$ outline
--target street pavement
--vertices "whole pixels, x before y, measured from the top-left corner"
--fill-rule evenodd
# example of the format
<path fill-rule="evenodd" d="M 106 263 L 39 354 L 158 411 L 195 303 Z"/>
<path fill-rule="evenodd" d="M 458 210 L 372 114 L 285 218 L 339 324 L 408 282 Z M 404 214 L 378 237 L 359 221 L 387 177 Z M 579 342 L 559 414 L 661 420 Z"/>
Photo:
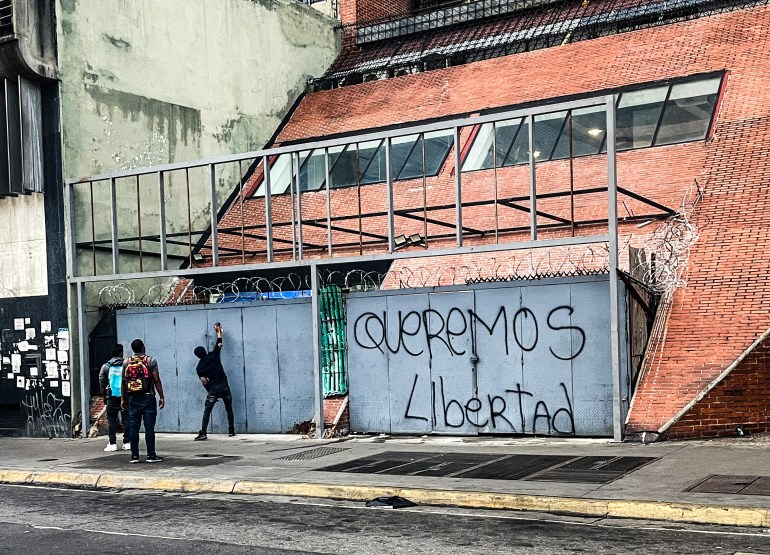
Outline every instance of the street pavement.
<path fill-rule="evenodd" d="M 321 441 L 294 435 L 209 435 L 208 441 L 196 442 L 188 434 L 157 434 L 158 454 L 166 459 L 160 464 L 129 464 L 129 451 L 103 452 L 107 438 L 81 439 L 39 439 L 0 437 L 0 482 L 12 484 L 39 484 L 110 490 L 144 490 L 268 496 L 310 497 L 364 501 L 378 497 L 399 495 L 417 504 L 668 521 L 770 528 L 770 490 L 746 485 L 770 482 L 770 442 L 749 437 L 727 440 L 663 442 L 646 445 L 593 439 L 361 436 Z M 372 460 L 398 459 L 407 464 L 429 454 L 440 454 L 449 461 L 470 461 L 488 454 L 490 459 L 529 456 L 598 457 L 606 462 L 616 457 L 644 457 L 650 460 L 626 473 L 607 474 L 604 479 L 588 480 L 601 473 L 602 460 L 582 474 L 557 473 L 549 476 L 535 472 L 522 479 L 460 478 L 455 472 L 447 476 L 405 475 L 377 472 L 377 466 L 363 467 L 354 472 L 332 472 L 321 469 L 364 458 Z M 689 491 L 712 476 L 728 476 L 726 494 Z"/>

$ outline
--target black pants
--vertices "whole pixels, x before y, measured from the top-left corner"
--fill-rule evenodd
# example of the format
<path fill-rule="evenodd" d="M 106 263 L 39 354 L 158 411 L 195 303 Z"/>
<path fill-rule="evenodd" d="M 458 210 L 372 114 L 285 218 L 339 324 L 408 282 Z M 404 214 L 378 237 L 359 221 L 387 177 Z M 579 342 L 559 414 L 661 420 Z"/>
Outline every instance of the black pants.
<path fill-rule="evenodd" d="M 117 419 L 119 413 L 123 430 L 123 443 L 128 444 L 130 440 L 128 410 L 121 410 L 121 398 L 119 397 L 107 396 L 107 410 L 108 428 L 109 444 L 116 444 L 117 424 Z"/>
<path fill-rule="evenodd" d="M 228 429 L 231 434 L 235 432 L 234 427 L 234 415 L 232 407 L 232 395 L 229 387 L 222 390 L 216 391 L 209 391 L 206 398 L 204 406 L 204 411 L 202 421 L 201 431 L 205 433 L 207 430 L 212 409 L 215 405 L 218 399 L 222 399 L 227 413 L 228 423 Z"/>

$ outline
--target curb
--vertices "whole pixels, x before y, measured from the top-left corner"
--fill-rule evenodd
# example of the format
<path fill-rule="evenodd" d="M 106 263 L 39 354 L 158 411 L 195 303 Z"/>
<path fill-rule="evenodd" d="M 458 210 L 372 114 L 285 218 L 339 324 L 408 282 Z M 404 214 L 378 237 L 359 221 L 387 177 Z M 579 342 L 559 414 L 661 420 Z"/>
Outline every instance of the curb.
<path fill-rule="evenodd" d="M 129 486 L 125 475 L 52 472 L 0 469 L 0 483 L 23 485 L 51 485 L 98 489 L 133 489 L 188 493 L 228 493 L 246 495 L 294 496 L 362 501 L 382 496 L 400 495 L 418 504 L 483 509 L 497 509 L 540 512 L 599 517 L 625 518 L 747 527 L 770 527 L 770 509 L 732 506 L 631 500 L 591 499 L 466 491 L 460 491 L 374 486 L 338 485 L 315 483 L 292 483 L 240 480 L 213 480 L 131 476 Z"/>

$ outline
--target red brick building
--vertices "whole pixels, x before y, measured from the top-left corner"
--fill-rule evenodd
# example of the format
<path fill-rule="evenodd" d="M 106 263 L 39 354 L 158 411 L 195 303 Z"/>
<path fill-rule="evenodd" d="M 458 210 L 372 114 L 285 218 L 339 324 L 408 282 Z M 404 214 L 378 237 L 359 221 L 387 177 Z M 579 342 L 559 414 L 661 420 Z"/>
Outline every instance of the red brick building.
<path fill-rule="evenodd" d="M 310 142 L 330 137 L 397 128 L 570 99 L 617 94 L 618 186 L 628 192 L 619 206 L 622 267 L 632 271 L 631 248 L 661 247 L 660 234 L 674 234 L 662 248 L 679 249 L 664 275 L 654 269 L 650 274 L 667 281 L 645 351 L 636 354 L 641 362 L 626 425 L 626 436 L 682 438 L 733 434 L 737 425 L 750 433 L 770 430 L 770 220 L 770 55 L 770 5 L 692 2 L 669 12 L 655 3 L 587 1 L 582 4 L 496 2 L 497 12 L 485 12 L 478 2 L 378 2 L 374 0 L 341 0 L 345 47 L 339 58 L 298 105 L 276 137 L 276 146 Z M 458 146 L 450 135 L 428 134 L 393 144 L 393 181 L 398 233 L 434 248 L 450 245 L 455 237 L 441 217 L 454 212 L 455 148 L 462 164 L 464 244 L 528 239 L 528 212 L 511 200 L 526 192 L 529 167 L 517 150 L 527 122 L 510 121 L 463 128 Z M 334 255 L 384 251 L 387 222 L 381 144 L 360 143 L 355 151 L 334 152 L 329 198 L 324 191 L 324 174 L 312 152 L 294 160 L 274 160 L 271 172 L 274 256 L 278 260 L 290 258 L 291 235 L 295 216 L 304 223 L 305 257 L 326 257 L 326 233 L 332 237 Z M 537 169 L 541 237 L 589 234 L 607 218 L 606 198 L 589 191 L 606 183 L 606 131 L 590 109 L 535 121 Z M 259 166 L 220 222 L 220 246 L 242 252 L 219 260 L 226 265 L 264 261 L 266 245 L 261 237 L 228 238 L 225 230 L 265 222 L 264 173 Z M 428 274 L 422 284 L 438 282 L 448 269 L 474 266 L 477 278 L 516 264 L 498 254 L 394 261 L 387 278 L 394 281 L 405 272 Z M 276 189 L 295 174 L 300 199 Z M 549 261 L 574 259 L 574 253 L 537 254 Z M 414 156 L 423 158 L 419 172 L 409 170 Z M 568 187 L 585 194 L 559 195 Z M 329 212 L 339 219 L 326 228 Z"/>

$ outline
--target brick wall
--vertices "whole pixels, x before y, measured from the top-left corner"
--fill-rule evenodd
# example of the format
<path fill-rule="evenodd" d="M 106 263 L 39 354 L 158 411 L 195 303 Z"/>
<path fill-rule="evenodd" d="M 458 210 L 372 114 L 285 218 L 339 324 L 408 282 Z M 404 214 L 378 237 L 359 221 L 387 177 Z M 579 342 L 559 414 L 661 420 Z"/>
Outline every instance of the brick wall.
<path fill-rule="evenodd" d="M 622 153 L 618 157 L 619 184 L 669 206 L 677 206 L 692 182 L 697 179 L 705 191 L 694 218 L 700 234 L 689 250 L 688 283 L 674 294 L 666 325 L 652 343 L 658 347 L 648 353 L 628 421 L 627 432 L 659 431 L 743 352 L 770 324 L 770 226 L 767 222 L 770 205 L 770 96 L 763 92 L 770 90 L 770 7 L 766 6 L 412 75 L 308 94 L 280 134 L 279 143 L 425 120 L 647 82 L 727 69 L 729 77 L 712 140 Z M 372 185 L 356 188 L 332 191 L 332 213 L 352 215 L 348 226 L 358 231 L 358 205 L 365 211 L 381 210 L 385 204 L 384 186 Z M 453 195 L 453 163 L 451 154 L 438 176 L 425 181 L 427 204 L 451 202 Z M 491 171 L 464 174 L 463 199 L 491 198 Z M 538 164 L 538 185 L 541 191 L 564 187 L 564 162 Z M 576 159 L 580 186 L 602 183 L 604 163 L 597 157 Z M 422 207 L 422 181 L 395 184 L 396 207 Z M 502 196 L 525 188 L 527 168 L 507 168 L 497 172 Z M 578 218 L 599 218 L 607 212 L 604 198 L 584 196 L 576 204 Z M 303 194 L 303 217 L 327 217 L 323 194 Z M 464 210 L 465 223 L 489 229 L 494 208 L 490 206 Z M 244 202 L 246 223 L 264 222 L 263 200 L 257 199 Z M 289 197 L 275 197 L 276 221 L 289 221 Z M 422 233 L 422 222 L 399 222 L 399 233 Z M 516 226 L 527 214 L 504 211 L 504 225 Z M 240 225 L 238 202 L 223 221 L 223 225 Z M 384 219 L 369 219 L 363 231 L 383 232 Z M 537 207 L 563 214 L 567 207 L 562 200 Z M 383 250 L 383 245 L 360 248 L 355 245 L 338 254 Z M 625 225 L 623 236 L 641 237 L 648 231 Z M 357 234 L 334 234 L 335 243 L 358 241 Z M 307 231 L 306 240 L 325 240 L 325 230 Z M 641 206 L 627 203 L 618 207 L 621 217 L 628 208 L 638 214 Z M 289 226 L 275 229 L 276 237 L 290 238 Z M 430 236 L 452 231 L 429 225 Z M 494 233 L 468 241 L 494 242 Z M 254 241 L 250 246 L 264 249 L 264 242 Z"/>
<path fill-rule="evenodd" d="M 770 431 L 770 336 L 740 363 L 700 401 L 680 418 L 665 434 L 670 438 L 685 438 L 735 435 L 735 427 L 741 425 L 747 434 Z"/>
<path fill-rule="evenodd" d="M 343 24 L 366 23 L 405 15 L 409 12 L 411 5 L 411 0 L 390 0 L 386 1 L 378 0 L 339 0 L 339 8 L 340 18 Z"/>
<path fill-rule="evenodd" d="M 338 396 L 324 399 L 324 422 L 326 426 L 331 426 L 339 413 L 341 407 L 345 403 L 345 408 L 338 421 L 335 432 L 337 434 L 346 434 L 350 430 L 349 411 L 349 406 L 345 402 L 348 396 Z"/>

